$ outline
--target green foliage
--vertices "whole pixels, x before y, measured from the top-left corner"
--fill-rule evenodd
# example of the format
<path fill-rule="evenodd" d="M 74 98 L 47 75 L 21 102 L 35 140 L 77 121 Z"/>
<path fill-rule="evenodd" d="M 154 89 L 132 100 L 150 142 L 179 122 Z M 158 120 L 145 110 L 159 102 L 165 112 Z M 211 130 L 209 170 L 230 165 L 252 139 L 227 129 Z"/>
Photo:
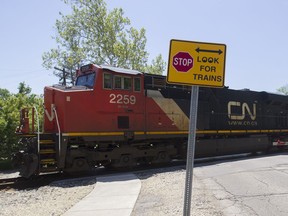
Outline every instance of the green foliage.
<path fill-rule="evenodd" d="M 35 106 L 39 113 L 43 112 L 43 98 L 34 94 L 31 94 L 31 88 L 23 83 L 19 83 L 19 91 L 16 95 L 11 93 L 5 89 L 0 89 L 0 146 L 1 144 L 0 153 L 0 158 L 9 158 L 11 153 L 15 151 L 18 147 L 18 138 L 15 134 L 15 130 L 18 125 L 19 127 L 20 113 L 20 109 L 27 107 L 31 107 Z"/>
<path fill-rule="evenodd" d="M 157 56 L 155 60 L 152 60 L 152 65 L 148 66 L 147 67 L 146 69 L 147 73 L 154 74 L 156 74 L 161 75 L 164 70 L 165 72 L 166 68 L 166 64 L 162 57 L 161 53 L 160 55 Z"/>
<path fill-rule="evenodd" d="M 18 93 L 21 94 L 27 95 L 31 93 L 32 89 L 28 86 L 26 86 L 25 82 L 22 82 L 19 84 L 18 91 L 19 89 Z"/>
<path fill-rule="evenodd" d="M 282 94 L 288 95 L 288 85 L 284 85 L 286 86 L 283 86 L 276 90 L 280 93 L 284 93 Z"/>
<path fill-rule="evenodd" d="M 147 66 L 148 54 L 145 49 L 147 41 L 144 28 L 138 30 L 130 26 L 130 20 L 124 16 L 124 11 L 120 8 L 116 8 L 111 11 L 107 11 L 106 3 L 102 0 L 64 0 L 65 3 L 70 5 L 72 9 L 72 15 L 64 15 L 60 13 L 62 19 L 56 21 L 56 35 L 55 39 L 58 46 L 43 54 L 43 66 L 49 70 L 55 66 L 66 69 L 68 71 L 66 79 L 70 79 L 73 85 L 74 79 L 74 71 L 84 64 L 88 63 L 112 65 L 113 66 L 134 69 L 143 71 L 147 68 L 151 71 L 161 74 L 164 71 L 156 71 L 156 69 L 163 69 L 163 65 L 157 68 L 153 68 L 154 64 Z M 61 78 L 63 74 L 55 70 L 55 75 Z M 156 66 L 159 66 L 157 58 L 155 61 Z"/>

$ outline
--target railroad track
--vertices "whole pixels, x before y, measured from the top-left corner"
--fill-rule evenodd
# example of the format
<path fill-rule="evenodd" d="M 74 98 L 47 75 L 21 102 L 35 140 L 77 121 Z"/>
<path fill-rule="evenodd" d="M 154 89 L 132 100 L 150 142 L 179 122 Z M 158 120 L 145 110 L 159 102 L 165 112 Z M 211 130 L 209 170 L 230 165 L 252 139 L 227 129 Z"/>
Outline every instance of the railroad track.
<path fill-rule="evenodd" d="M 33 178 L 27 179 L 22 177 L 10 178 L 0 179 L 0 190 L 11 189 L 21 190 L 29 188 L 37 188 L 43 186 L 49 185 L 52 182 L 57 180 L 66 179 L 69 177 L 65 176 L 64 176 L 59 173 L 55 173 L 57 174 L 53 174 L 36 176 Z"/>
<path fill-rule="evenodd" d="M 15 178 L 10 178 L 0 179 L 0 185 L 4 185 L 13 183 L 20 179 L 19 177 Z"/>
<path fill-rule="evenodd" d="M 25 182 L 25 180 L 28 181 L 25 179 L 21 177 L 16 177 L 14 178 L 8 178 L 0 179 L 0 190 L 6 189 L 9 188 L 13 188 L 15 186 Z"/>

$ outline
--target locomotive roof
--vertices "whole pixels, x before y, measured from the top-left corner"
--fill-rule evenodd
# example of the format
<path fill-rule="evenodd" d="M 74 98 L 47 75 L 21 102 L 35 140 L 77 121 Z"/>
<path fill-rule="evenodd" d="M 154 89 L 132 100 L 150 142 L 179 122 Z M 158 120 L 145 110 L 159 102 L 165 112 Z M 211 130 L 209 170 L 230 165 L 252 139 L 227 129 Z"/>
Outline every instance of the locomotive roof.
<path fill-rule="evenodd" d="M 139 75 L 144 73 L 141 72 L 136 70 L 128 69 L 121 68 L 105 65 L 101 65 L 102 68 L 105 69 L 116 72 L 121 73 L 123 73 L 131 75 Z"/>

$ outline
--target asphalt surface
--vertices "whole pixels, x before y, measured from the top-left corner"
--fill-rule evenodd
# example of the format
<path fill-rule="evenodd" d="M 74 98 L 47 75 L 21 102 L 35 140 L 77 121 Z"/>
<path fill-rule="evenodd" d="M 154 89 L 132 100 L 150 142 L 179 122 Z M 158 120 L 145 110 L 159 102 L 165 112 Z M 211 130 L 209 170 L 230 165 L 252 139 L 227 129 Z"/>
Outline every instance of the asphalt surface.
<path fill-rule="evenodd" d="M 288 216 L 288 210 L 287 206 L 288 200 L 288 153 L 283 154 L 267 155 L 260 157 L 238 159 L 234 161 L 226 161 L 198 167 L 194 174 L 207 185 L 206 186 L 212 190 L 214 195 L 218 200 L 224 215 L 239 215 L 243 216 L 247 215 L 268 216 Z"/>

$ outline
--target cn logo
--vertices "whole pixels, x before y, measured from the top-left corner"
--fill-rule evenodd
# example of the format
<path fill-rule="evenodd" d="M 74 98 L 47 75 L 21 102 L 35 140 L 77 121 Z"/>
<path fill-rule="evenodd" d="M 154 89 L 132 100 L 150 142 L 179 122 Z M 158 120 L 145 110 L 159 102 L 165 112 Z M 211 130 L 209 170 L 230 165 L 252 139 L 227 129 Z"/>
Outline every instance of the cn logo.
<path fill-rule="evenodd" d="M 249 108 L 248 104 L 244 102 L 244 103 L 241 104 L 241 102 L 233 101 L 229 101 L 228 104 L 228 117 L 232 120 L 244 120 L 244 119 L 247 113 L 253 121 L 256 119 L 256 105 L 257 104 L 253 103 L 253 113 L 252 113 L 250 108 Z M 235 114 L 235 109 L 237 109 L 237 107 L 243 108 L 241 109 L 243 113 L 237 114 Z M 234 109 L 234 112 L 231 111 Z"/>
<path fill-rule="evenodd" d="M 55 117 L 54 111 L 55 107 L 55 104 L 51 104 L 51 107 L 50 114 L 46 108 L 45 107 L 45 111 L 46 117 L 47 117 L 49 121 L 53 121 L 53 120 Z"/>

